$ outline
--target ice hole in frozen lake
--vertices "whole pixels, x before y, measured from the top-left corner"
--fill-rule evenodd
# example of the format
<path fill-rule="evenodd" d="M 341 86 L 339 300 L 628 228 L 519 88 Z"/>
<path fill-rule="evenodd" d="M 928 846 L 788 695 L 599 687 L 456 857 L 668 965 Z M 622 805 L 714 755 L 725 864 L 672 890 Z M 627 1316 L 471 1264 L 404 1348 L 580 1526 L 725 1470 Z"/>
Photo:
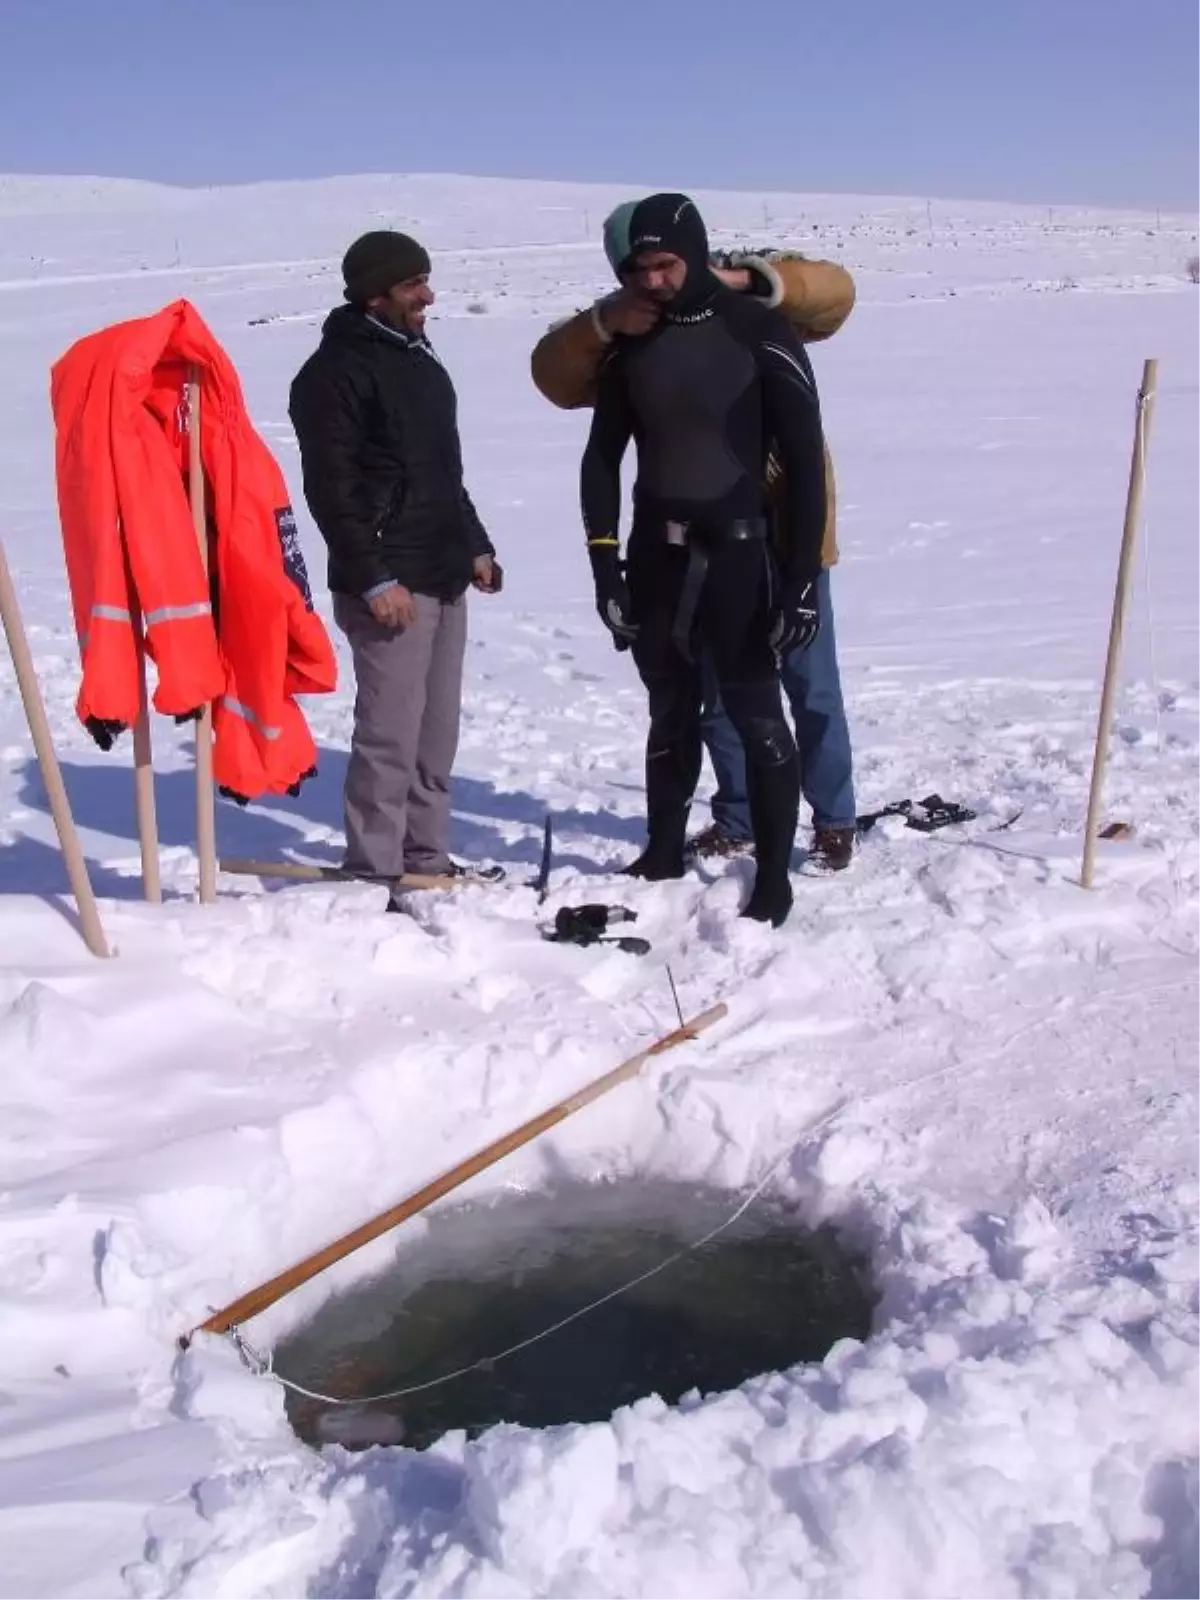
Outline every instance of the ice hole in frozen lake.
<path fill-rule="evenodd" d="M 422 1449 L 451 1429 L 474 1435 L 503 1420 L 534 1427 L 608 1419 L 617 1408 L 654 1393 L 671 1404 L 690 1392 L 726 1391 L 755 1375 L 821 1359 L 839 1338 L 868 1336 L 874 1300 L 864 1263 L 846 1254 L 830 1229 L 806 1230 L 789 1213 L 760 1199 L 715 1239 L 544 1338 L 492 1364 L 488 1361 L 656 1266 L 730 1218 L 740 1197 L 708 1188 L 631 1179 L 622 1183 L 579 1184 L 449 1208 L 431 1215 L 423 1235 L 402 1246 L 390 1271 L 330 1300 L 274 1351 L 277 1373 L 305 1388 L 356 1403 L 337 1407 L 287 1390 L 288 1415 L 297 1434 L 309 1444 L 340 1443 L 352 1448 L 399 1442 Z M 396 1399 L 371 1400 L 382 1393 L 425 1384 L 462 1367 L 467 1373 Z"/>

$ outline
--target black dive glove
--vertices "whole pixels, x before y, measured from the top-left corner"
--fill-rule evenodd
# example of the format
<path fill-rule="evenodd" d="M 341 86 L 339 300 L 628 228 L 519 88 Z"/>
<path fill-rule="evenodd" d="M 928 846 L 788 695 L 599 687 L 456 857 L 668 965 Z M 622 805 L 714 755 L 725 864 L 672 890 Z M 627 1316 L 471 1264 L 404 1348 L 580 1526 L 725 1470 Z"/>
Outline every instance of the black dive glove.
<path fill-rule="evenodd" d="M 818 573 L 790 575 L 785 581 L 777 610 L 773 619 L 770 637 L 771 646 L 781 660 L 793 651 L 808 649 L 817 637 L 820 626 L 820 614 L 818 600 Z"/>
<path fill-rule="evenodd" d="M 630 599 L 618 548 L 615 542 L 588 546 L 594 579 L 597 609 L 602 620 L 612 635 L 618 651 L 628 649 L 637 637 L 638 627 L 632 620 Z"/>

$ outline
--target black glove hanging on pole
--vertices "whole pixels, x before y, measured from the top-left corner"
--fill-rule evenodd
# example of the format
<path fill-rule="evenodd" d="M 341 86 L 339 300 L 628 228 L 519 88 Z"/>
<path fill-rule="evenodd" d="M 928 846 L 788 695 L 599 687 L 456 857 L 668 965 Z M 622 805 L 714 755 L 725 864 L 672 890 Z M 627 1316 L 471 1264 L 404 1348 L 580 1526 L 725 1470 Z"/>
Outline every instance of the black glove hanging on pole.
<path fill-rule="evenodd" d="M 616 540 L 590 541 L 588 549 L 593 572 L 598 613 L 613 637 L 615 646 L 620 651 L 628 649 L 638 635 L 637 625 L 632 621 L 630 599 Z"/>
<path fill-rule="evenodd" d="M 808 649 L 817 637 L 820 626 L 820 614 L 818 596 L 818 574 L 791 575 L 785 580 L 777 611 L 773 620 L 770 636 L 770 645 L 781 660 L 794 651 Z"/>

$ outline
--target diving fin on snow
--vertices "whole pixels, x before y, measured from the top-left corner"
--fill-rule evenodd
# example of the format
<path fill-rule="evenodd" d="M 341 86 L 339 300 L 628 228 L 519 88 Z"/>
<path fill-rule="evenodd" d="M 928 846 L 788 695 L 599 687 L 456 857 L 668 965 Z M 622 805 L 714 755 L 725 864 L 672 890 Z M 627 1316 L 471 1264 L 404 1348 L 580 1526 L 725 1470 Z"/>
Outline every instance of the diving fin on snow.
<path fill-rule="evenodd" d="M 878 810 L 857 817 L 857 827 L 860 834 L 868 833 L 878 821 L 890 816 L 903 816 L 907 827 L 926 833 L 933 832 L 943 827 L 974 820 L 977 815 L 975 811 L 956 802 L 945 800 L 935 792 L 919 801 L 909 799 L 893 802 Z"/>
<path fill-rule="evenodd" d="M 932 832 L 942 827 L 974 820 L 977 815 L 975 811 L 956 802 L 943 800 L 939 795 L 933 794 L 916 803 L 906 820 L 907 826 L 923 832 Z"/>
<path fill-rule="evenodd" d="M 559 909 L 552 929 L 543 929 L 543 937 L 552 942 L 569 943 L 585 948 L 600 943 L 613 944 L 626 953 L 641 955 L 649 953 L 651 947 L 648 941 L 632 936 L 609 937 L 608 930 L 613 924 L 636 921 L 637 913 L 625 907 L 600 904 L 588 904 L 574 907 L 566 906 Z"/>

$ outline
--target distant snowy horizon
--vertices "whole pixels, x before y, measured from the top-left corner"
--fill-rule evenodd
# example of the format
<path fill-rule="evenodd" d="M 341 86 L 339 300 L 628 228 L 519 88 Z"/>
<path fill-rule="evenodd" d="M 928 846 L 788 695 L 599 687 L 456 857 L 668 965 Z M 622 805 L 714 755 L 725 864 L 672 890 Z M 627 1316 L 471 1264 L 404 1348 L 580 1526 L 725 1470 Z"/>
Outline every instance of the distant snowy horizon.
<path fill-rule="evenodd" d="M 627 197 L 680 187 L 699 196 L 848 202 L 862 205 L 924 208 L 930 205 L 962 207 L 1008 215 L 1052 211 L 1064 218 L 1083 214 L 1117 218 L 1154 217 L 1168 222 L 1198 218 L 1200 210 L 1174 206 L 1096 204 L 1059 196 L 1001 198 L 921 191 L 835 190 L 716 185 L 679 185 L 675 180 L 567 179 L 431 170 L 370 169 L 333 175 L 254 178 L 234 181 L 178 183 L 113 173 L 0 172 L 0 201 L 10 188 L 23 185 L 67 188 L 64 200 L 77 199 L 76 188 L 111 186 L 114 194 L 201 196 L 243 193 L 250 190 L 291 190 L 376 183 L 444 183 L 608 194 L 618 192 Z"/>

